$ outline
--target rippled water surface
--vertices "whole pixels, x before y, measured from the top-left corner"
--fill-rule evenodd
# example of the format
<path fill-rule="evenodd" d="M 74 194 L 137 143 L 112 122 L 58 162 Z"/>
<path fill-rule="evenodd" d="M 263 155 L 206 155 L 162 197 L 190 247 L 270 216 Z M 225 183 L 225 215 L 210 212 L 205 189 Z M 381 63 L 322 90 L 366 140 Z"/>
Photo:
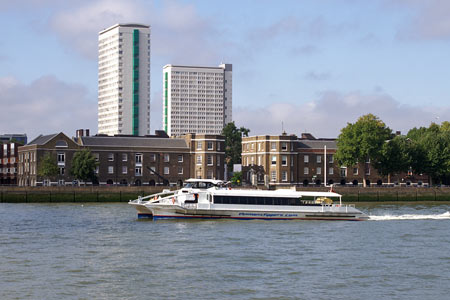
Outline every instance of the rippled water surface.
<path fill-rule="evenodd" d="M 374 204 L 356 206 L 372 216 L 372 220 L 364 222 L 198 220 L 150 221 L 137 220 L 134 208 L 124 204 L 109 203 L 101 204 L 0 204 L 0 299 L 450 299 L 450 207 L 449 203 L 419 204 Z"/>

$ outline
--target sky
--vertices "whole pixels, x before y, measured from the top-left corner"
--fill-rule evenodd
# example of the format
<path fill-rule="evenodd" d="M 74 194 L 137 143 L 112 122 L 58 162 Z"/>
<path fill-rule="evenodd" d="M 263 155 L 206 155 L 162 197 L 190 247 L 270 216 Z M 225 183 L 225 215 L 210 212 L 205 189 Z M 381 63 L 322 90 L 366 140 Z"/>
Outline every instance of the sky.
<path fill-rule="evenodd" d="M 450 0 L 377 0 L 369 1 L 347 0 L 234 0 L 220 1 L 204 0 L 192 1 L 86 0 L 68 1 L 46 0 L 0 0 L 0 133 L 26 133 L 30 140 L 38 135 L 62 132 L 74 137 L 76 128 L 89 128 L 93 134 L 97 132 L 97 112 L 98 32 L 117 23 L 141 23 L 151 25 L 151 132 L 162 128 L 162 67 L 167 64 L 217 66 L 222 63 L 233 63 L 233 119 L 238 127 L 243 126 L 250 129 L 250 135 L 287 133 L 299 135 L 306 131 L 317 137 L 334 138 L 348 122 L 353 123 L 361 116 L 368 113 L 375 114 L 392 129 L 406 134 L 409 129 L 450 120 Z"/>

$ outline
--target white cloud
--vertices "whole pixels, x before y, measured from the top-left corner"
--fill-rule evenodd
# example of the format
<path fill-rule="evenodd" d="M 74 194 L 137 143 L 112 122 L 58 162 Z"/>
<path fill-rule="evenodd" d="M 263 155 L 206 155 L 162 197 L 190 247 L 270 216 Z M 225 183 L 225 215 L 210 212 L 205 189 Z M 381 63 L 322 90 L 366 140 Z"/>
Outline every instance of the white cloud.
<path fill-rule="evenodd" d="M 70 7 L 57 11 L 52 17 L 49 24 L 50 28 L 54 31 L 67 47 L 73 49 L 86 57 L 93 59 L 97 59 L 98 32 L 117 23 L 139 23 L 151 25 L 152 34 L 151 41 L 152 49 L 152 56 L 163 56 L 170 63 L 217 63 L 218 56 L 216 51 L 217 47 L 210 38 L 218 34 L 211 21 L 199 15 L 194 5 L 175 1 L 164 1 L 161 7 L 156 7 L 150 2 L 135 0 L 98 0 L 83 3 L 74 8 Z"/>
<path fill-rule="evenodd" d="M 100 0 L 87 2 L 75 9 L 70 7 L 56 13 L 51 19 L 49 24 L 51 28 L 68 47 L 73 49 L 85 56 L 93 59 L 97 57 L 98 32 L 117 23 L 126 22 L 149 22 L 148 17 L 144 8 L 140 6 L 139 2 L 131 0 L 127 1 L 115 0 Z"/>
<path fill-rule="evenodd" d="M 450 21 L 449 17 L 450 11 L 450 1 L 446 0 L 428 0 L 424 1 L 414 0 L 390 0 L 387 2 L 396 6 L 400 5 L 402 8 L 412 9 L 413 15 L 407 23 L 402 26 L 398 33 L 398 37 L 402 39 L 415 39 L 438 40 L 446 40 L 450 39 Z"/>
<path fill-rule="evenodd" d="M 252 135 L 263 134 L 280 134 L 282 130 L 282 122 L 285 131 L 290 134 L 295 134 L 299 135 L 303 132 L 308 132 L 317 137 L 337 137 L 342 129 L 348 122 L 353 123 L 362 115 L 370 113 L 374 114 L 382 120 L 394 131 L 399 130 L 406 134 L 408 130 L 414 127 L 427 126 L 439 117 L 439 121 L 450 120 L 450 107 L 419 107 L 401 104 L 390 96 L 384 93 L 376 91 L 370 94 L 364 94 L 360 92 L 354 92 L 343 94 L 333 91 L 323 92 L 319 99 L 305 103 L 297 104 L 279 102 L 263 107 L 256 108 L 242 107 L 235 107 L 233 114 L 236 124 L 250 129 Z"/>
<path fill-rule="evenodd" d="M 57 133 L 61 131 L 65 132 L 69 136 L 74 135 L 77 128 L 90 128 L 93 133 L 97 131 L 96 117 L 97 113 L 95 102 L 89 98 L 86 87 L 70 84 L 61 81 L 52 76 L 44 76 L 34 81 L 28 85 L 23 84 L 13 77 L 0 77 L 0 90 L 2 106 L 8 106 L 8 113 L 2 114 L 2 118 L 0 118 L 0 127 L 3 133 L 27 133 L 29 140 L 40 134 L 44 134 Z"/>

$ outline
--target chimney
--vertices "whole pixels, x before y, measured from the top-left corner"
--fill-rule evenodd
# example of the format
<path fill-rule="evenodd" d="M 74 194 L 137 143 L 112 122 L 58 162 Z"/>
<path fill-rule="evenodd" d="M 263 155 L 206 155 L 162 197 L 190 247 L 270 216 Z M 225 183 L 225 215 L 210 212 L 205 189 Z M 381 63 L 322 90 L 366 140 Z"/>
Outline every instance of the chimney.
<path fill-rule="evenodd" d="M 76 138 L 79 138 L 84 136 L 84 131 L 83 129 L 79 129 L 77 130 L 76 131 Z"/>
<path fill-rule="evenodd" d="M 85 134 L 88 138 L 90 135 L 90 130 L 89 129 L 85 129 Z"/>

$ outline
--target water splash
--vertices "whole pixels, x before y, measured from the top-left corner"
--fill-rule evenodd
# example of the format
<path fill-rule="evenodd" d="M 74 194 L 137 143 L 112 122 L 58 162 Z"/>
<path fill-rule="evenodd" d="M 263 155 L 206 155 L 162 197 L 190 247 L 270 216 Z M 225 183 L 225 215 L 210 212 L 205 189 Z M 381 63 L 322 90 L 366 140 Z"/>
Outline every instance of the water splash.
<path fill-rule="evenodd" d="M 374 216 L 369 216 L 370 218 L 369 220 L 379 221 L 392 220 L 418 220 L 433 219 L 435 220 L 450 219 L 450 212 L 448 211 L 442 214 L 426 215 L 415 214 L 395 215 Z"/>

